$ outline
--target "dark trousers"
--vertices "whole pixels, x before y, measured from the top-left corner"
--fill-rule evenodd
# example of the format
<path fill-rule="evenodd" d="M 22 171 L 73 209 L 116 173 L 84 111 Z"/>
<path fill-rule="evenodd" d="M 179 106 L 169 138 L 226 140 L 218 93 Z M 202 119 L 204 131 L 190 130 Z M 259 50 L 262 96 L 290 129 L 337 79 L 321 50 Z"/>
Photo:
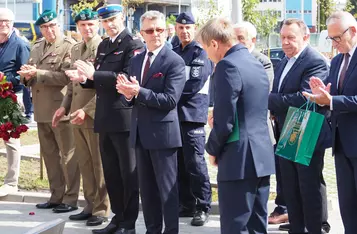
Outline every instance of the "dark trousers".
<path fill-rule="evenodd" d="M 147 230 L 147 234 L 162 234 L 163 223 L 162 220 L 164 219 L 165 228 L 164 231 L 165 234 L 179 234 L 179 204 L 177 178 L 177 148 L 168 149 L 152 150 L 144 149 L 138 136 L 136 150 L 139 180 L 140 192 L 145 223 Z"/>
<path fill-rule="evenodd" d="M 279 161 L 282 179 L 282 183 L 284 190 L 284 196 L 287 206 L 290 225 L 291 223 L 290 233 L 305 233 L 305 226 L 310 234 L 321 234 L 322 222 L 322 211 L 323 209 L 321 191 L 320 192 L 321 184 L 321 173 L 323 165 L 323 159 L 325 150 L 315 151 L 313 155 L 309 166 L 307 166 L 293 162 L 283 158 L 279 157 Z"/>
<path fill-rule="evenodd" d="M 138 216 L 139 204 L 139 194 L 135 152 L 135 150 L 129 146 L 129 132 L 117 132 L 115 133 L 99 133 L 99 141 L 102 161 L 105 180 L 108 193 L 111 205 L 111 210 L 115 215 L 111 222 L 122 228 L 133 229 Z"/>
<path fill-rule="evenodd" d="M 270 176 L 264 177 L 230 181 L 218 181 L 219 208 L 220 210 L 221 234 L 267 234 L 267 204 L 269 196 Z"/>
<path fill-rule="evenodd" d="M 178 160 L 179 178 L 179 191 L 180 205 L 189 210 L 199 210 L 209 212 L 211 208 L 211 194 L 212 196 L 211 186 L 208 173 L 207 165 L 204 156 L 205 148 L 205 135 L 204 124 L 183 122 L 181 125 L 181 131 L 183 142 L 183 146 L 179 150 Z"/>
<path fill-rule="evenodd" d="M 353 234 L 357 232 L 357 158 L 348 158 L 344 152 L 342 145 L 340 141 L 339 134 L 336 134 L 335 153 L 335 163 L 337 182 L 338 194 L 339 200 L 340 212 L 344 226 L 345 234 Z"/>
<path fill-rule="evenodd" d="M 23 102 L 25 109 L 25 113 L 26 117 L 30 117 L 33 113 L 33 109 L 32 102 L 31 98 L 30 89 L 29 87 L 23 86 Z"/>

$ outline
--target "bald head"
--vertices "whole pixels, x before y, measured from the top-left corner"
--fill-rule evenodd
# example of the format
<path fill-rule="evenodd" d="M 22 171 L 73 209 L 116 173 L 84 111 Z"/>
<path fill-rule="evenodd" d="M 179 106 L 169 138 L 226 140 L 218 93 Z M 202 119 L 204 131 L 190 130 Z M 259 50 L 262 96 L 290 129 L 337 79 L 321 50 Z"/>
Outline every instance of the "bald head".
<path fill-rule="evenodd" d="M 328 31 L 328 36 L 332 41 L 332 45 L 341 53 L 347 53 L 356 45 L 357 41 L 357 23 L 354 17 L 350 13 L 343 11 L 337 11 L 330 16 L 327 20 L 326 23 Z"/>
<path fill-rule="evenodd" d="M 12 31 L 14 19 L 14 15 L 12 11 L 6 8 L 0 8 L 0 43 L 2 43 L 7 40 L 9 36 Z"/>
<path fill-rule="evenodd" d="M 15 18 L 14 14 L 10 9 L 4 8 L 0 8 L 0 20 L 5 20 L 14 21 L 14 17 Z"/>

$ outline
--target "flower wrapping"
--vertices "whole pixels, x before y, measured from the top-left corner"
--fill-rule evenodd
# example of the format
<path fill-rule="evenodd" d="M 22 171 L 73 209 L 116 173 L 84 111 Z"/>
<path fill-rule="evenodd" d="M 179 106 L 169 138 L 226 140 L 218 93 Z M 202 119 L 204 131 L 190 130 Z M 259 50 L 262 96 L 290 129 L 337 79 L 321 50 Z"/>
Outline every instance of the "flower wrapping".
<path fill-rule="evenodd" d="M 3 140 L 7 141 L 11 138 L 20 138 L 20 135 L 28 130 L 28 127 L 24 123 L 25 119 L 22 115 L 19 104 L 17 102 L 17 97 L 13 90 L 13 86 L 12 83 L 7 81 L 3 73 L 0 72 L 0 136 Z"/>

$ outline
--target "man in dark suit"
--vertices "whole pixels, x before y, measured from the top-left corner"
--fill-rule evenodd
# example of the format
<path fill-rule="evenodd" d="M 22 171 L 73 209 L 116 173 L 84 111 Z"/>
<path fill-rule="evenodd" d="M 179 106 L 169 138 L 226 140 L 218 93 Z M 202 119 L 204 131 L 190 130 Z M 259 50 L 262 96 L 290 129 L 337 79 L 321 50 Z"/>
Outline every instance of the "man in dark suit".
<path fill-rule="evenodd" d="M 164 219 L 165 227 L 164 233 L 175 234 L 179 233 L 179 207 L 177 177 L 177 149 L 182 146 L 180 129 L 177 110 L 177 106 L 186 81 L 185 74 L 185 64 L 182 58 L 165 45 L 165 16 L 157 11 L 149 11 L 141 16 L 141 33 L 146 42 L 146 51 L 133 58 L 130 62 L 129 73 L 130 77 L 129 81 L 125 76 L 118 76 L 117 92 L 124 94 L 130 106 L 133 105 L 130 139 L 132 145 L 136 151 L 141 199 L 147 233 L 157 234 L 162 232 L 162 219 Z"/>
<path fill-rule="evenodd" d="M 356 120 L 357 98 L 357 69 L 356 71 L 357 57 L 356 49 L 357 45 L 357 23 L 354 17 L 350 13 L 341 11 L 332 14 L 327 20 L 328 38 L 332 40 L 332 45 L 341 53 L 332 59 L 329 78 L 328 79 L 329 84 L 326 86 L 319 76 L 311 78 L 309 83 L 313 95 L 306 92 L 303 94 L 308 97 L 320 105 L 328 106 L 331 111 L 331 118 L 333 145 L 333 152 L 335 156 L 335 161 L 340 210 L 344 226 L 345 234 L 352 234 L 357 232 L 357 172 L 357 147 L 356 143 L 357 135 L 357 124 Z"/>
<path fill-rule="evenodd" d="M 99 133 L 99 141 L 103 167 L 104 175 L 112 210 L 115 215 L 108 226 L 103 229 L 93 230 L 95 234 L 107 233 L 126 234 L 135 234 L 135 224 L 138 214 L 139 193 L 138 186 L 136 168 L 136 162 L 134 149 L 130 147 L 129 140 L 130 125 L 132 108 L 124 105 L 121 100 L 121 95 L 116 92 L 116 78 L 117 74 L 128 74 L 128 69 L 129 59 L 142 50 L 144 44 L 138 39 L 133 37 L 124 26 L 124 20 L 122 12 L 122 6 L 114 4 L 97 9 L 103 26 L 109 37 L 103 40 L 99 45 L 96 58 L 95 57 L 94 66 L 89 63 L 79 60 L 75 63 L 78 71 L 77 76 L 70 79 L 84 82 L 83 87 L 96 89 L 96 108 L 94 126 L 94 131 Z"/>
<path fill-rule="evenodd" d="M 276 134 L 278 140 L 283 127 L 289 106 L 300 107 L 307 101 L 300 92 L 309 90 L 308 80 L 312 76 L 317 76 L 326 78 L 328 74 L 328 67 L 323 57 L 315 50 L 308 45 L 307 27 L 304 22 L 298 19 L 288 19 L 284 21 L 280 34 L 281 36 L 283 52 L 287 55 L 276 68 L 272 91 L 269 97 L 269 109 L 274 117 Z M 309 166 L 299 164 L 277 156 L 277 158 L 281 173 L 282 186 L 284 193 L 284 198 L 287 204 L 290 227 L 290 233 L 298 234 L 305 233 L 305 226 L 310 234 L 318 234 L 325 233 L 322 229 L 322 210 L 323 210 L 320 178 L 322 172 L 325 149 L 331 145 L 330 133 L 327 121 L 325 119 L 311 162 Z"/>
<path fill-rule="evenodd" d="M 202 226 L 207 222 L 211 206 L 211 186 L 206 162 L 204 157 L 205 149 L 204 150 L 206 135 L 204 126 L 207 122 L 209 99 L 208 95 L 209 85 L 208 77 L 212 74 L 213 64 L 208 58 L 206 53 L 198 42 L 194 40 L 195 30 L 195 20 L 191 12 L 183 12 L 176 18 L 176 31 L 180 40 L 180 45 L 173 50 L 184 59 L 186 72 L 186 83 L 178 105 L 178 109 L 183 145 L 178 157 L 179 173 L 180 217 L 193 217 L 190 225 L 197 226 Z"/>
<path fill-rule="evenodd" d="M 216 78 L 214 82 L 216 87 L 213 127 L 206 145 L 206 150 L 209 155 L 209 159 L 212 165 L 218 165 L 218 173 L 217 177 L 221 220 L 221 234 L 267 233 L 267 204 L 269 195 L 270 175 L 274 173 L 274 156 L 266 119 L 268 110 L 269 81 L 261 63 L 253 57 L 243 45 L 238 44 L 233 27 L 227 20 L 218 18 L 208 21 L 199 32 L 200 41 L 208 56 L 216 65 L 215 72 Z"/>

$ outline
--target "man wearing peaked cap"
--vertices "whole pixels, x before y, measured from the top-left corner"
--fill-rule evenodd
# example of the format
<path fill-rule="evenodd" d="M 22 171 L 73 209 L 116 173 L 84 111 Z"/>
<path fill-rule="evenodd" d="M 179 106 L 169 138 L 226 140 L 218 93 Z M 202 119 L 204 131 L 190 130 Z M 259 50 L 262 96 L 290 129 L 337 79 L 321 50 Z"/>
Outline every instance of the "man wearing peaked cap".
<path fill-rule="evenodd" d="M 67 92 L 62 102 L 61 106 L 54 115 L 52 123 L 55 127 L 61 118 L 67 113 L 71 112 L 71 121 L 75 138 L 75 153 L 78 158 L 80 171 L 82 175 L 84 196 L 87 203 L 81 213 L 69 216 L 69 220 L 87 220 L 86 225 L 91 226 L 99 225 L 106 221 L 109 214 L 109 201 L 105 184 L 101 158 L 99 150 L 99 139 L 98 134 L 94 133 L 93 129 L 96 100 L 94 89 L 87 90 L 82 88 L 78 82 L 71 82 L 67 87 Z M 66 72 L 67 75 L 77 71 L 74 65 L 75 61 L 80 60 L 86 61 L 92 63 L 94 62 L 98 46 L 102 40 L 98 34 L 99 24 L 97 12 L 86 9 L 77 14 L 75 18 L 76 23 L 83 40 L 72 47 L 71 56 L 71 67 Z"/>
<path fill-rule="evenodd" d="M 182 95 L 178 104 L 178 112 L 180 123 L 183 145 L 178 155 L 179 181 L 180 213 L 181 217 L 193 217 L 190 225 L 201 226 L 207 222 L 211 206 L 211 186 L 209 178 L 207 166 L 204 156 L 205 148 L 205 133 L 204 126 L 207 122 L 209 99 L 208 95 L 209 77 L 212 73 L 213 69 L 213 64 L 208 58 L 206 53 L 198 42 L 194 40 L 196 26 L 194 18 L 191 12 L 183 12 L 177 17 L 176 24 L 176 33 L 181 43 L 173 49 L 176 53 L 182 57 L 185 62 L 186 74 L 186 81 Z"/>
<path fill-rule="evenodd" d="M 64 116 L 59 122 L 56 128 L 51 125 L 53 115 L 60 106 L 64 96 L 61 90 L 70 82 L 69 78 L 65 75 L 64 70 L 69 68 L 71 63 L 70 55 L 71 49 L 74 44 L 73 40 L 62 35 L 57 20 L 55 11 L 45 10 L 41 15 L 36 22 L 44 38 L 33 45 L 28 63 L 22 66 L 21 71 L 17 72 L 21 75 L 21 81 L 27 86 L 32 88 L 33 96 L 34 116 L 37 123 L 41 152 L 43 158 L 47 169 L 51 193 L 49 201 L 43 204 L 37 204 L 36 207 L 40 209 L 53 209 L 57 213 L 73 211 L 77 209 L 77 204 L 80 182 L 80 176 L 76 154 L 74 154 L 74 139 L 72 126 L 70 125 L 68 116 Z"/>
<path fill-rule="evenodd" d="M 140 40 L 133 37 L 124 26 L 124 17 L 122 13 L 122 6 L 118 5 L 107 5 L 98 9 L 98 14 L 103 27 L 106 31 L 108 38 L 104 39 L 99 45 L 94 65 L 90 65 L 84 61 L 79 60 L 74 64 L 77 68 L 78 74 L 71 77 L 72 81 L 77 81 L 81 82 L 82 87 L 95 89 L 96 93 L 96 108 L 94 122 L 94 131 L 99 133 L 99 142 L 105 181 L 109 196 L 112 211 L 115 215 L 108 226 L 102 229 L 93 230 L 93 233 L 101 234 L 104 233 L 131 234 L 135 234 L 135 223 L 138 215 L 139 201 L 139 193 L 136 169 L 136 161 L 134 149 L 130 147 L 129 142 L 130 121 L 132 108 L 123 105 L 121 97 L 116 91 L 115 85 L 117 74 L 128 74 L 128 67 L 130 58 L 141 51 L 144 46 Z"/>

